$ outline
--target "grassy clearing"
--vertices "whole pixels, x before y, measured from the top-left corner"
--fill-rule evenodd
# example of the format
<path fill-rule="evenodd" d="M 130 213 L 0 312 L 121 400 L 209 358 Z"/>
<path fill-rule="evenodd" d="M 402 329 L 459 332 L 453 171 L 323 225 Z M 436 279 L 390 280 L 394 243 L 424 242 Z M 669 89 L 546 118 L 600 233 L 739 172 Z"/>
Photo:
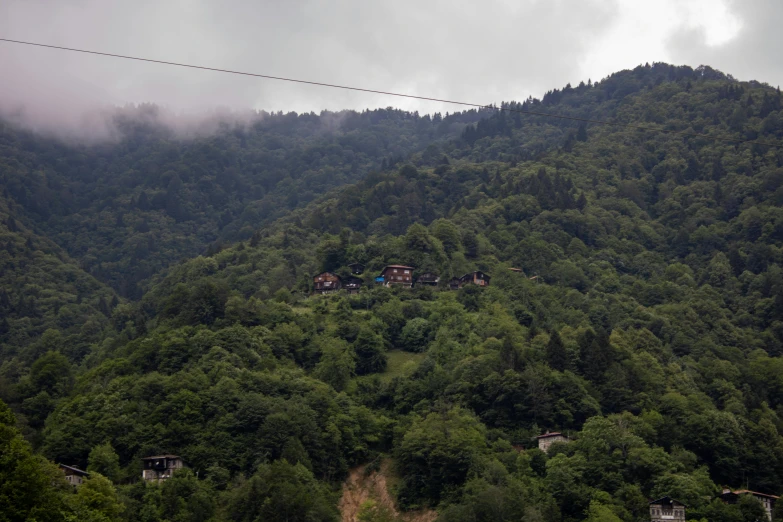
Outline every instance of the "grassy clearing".
<path fill-rule="evenodd" d="M 419 364 L 425 357 L 425 353 L 414 353 L 397 350 L 393 350 L 388 352 L 387 353 L 387 370 L 382 374 L 380 374 L 381 379 L 388 381 L 395 377 L 402 376 L 404 375 L 404 369 L 407 363 L 412 362 Z"/>

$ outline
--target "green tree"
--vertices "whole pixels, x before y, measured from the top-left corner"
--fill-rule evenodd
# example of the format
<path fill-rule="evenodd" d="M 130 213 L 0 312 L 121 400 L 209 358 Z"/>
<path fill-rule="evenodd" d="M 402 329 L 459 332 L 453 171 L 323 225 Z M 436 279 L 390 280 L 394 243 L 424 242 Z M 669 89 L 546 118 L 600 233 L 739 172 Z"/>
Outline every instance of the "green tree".
<path fill-rule="evenodd" d="M 560 371 L 564 371 L 568 365 L 568 354 L 560 336 L 557 330 L 553 330 L 546 347 L 546 355 L 548 364 L 554 369 Z"/>
<path fill-rule="evenodd" d="M 41 457 L 34 455 L 30 446 L 15 427 L 15 417 L 5 403 L 0 400 L 0 517 L 10 522 L 33 520 L 48 521 L 56 521 L 63 520 L 64 505 L 61 498 L 60 488 L 67 488 L 62 473 L 51 464 Z"/>
<path fill-rule="evenodd" d="M 387 363 L 387 359 L 382 338 L 366 327 L 360 327 L 358 335 L 353 345 L 356 356 L 356 371 L 357 375 L 366 375 L 372 373 L 381 373 L 386 369 Z"/>
<path fill-rule="evenodd" d="M 331 499 L 328 488 L 316 481 L 312 473 L 300 464 L 292 465 L 283 459 L 260 466 L 256 473 L 228 494 L 224 514 L 227 519 L 239 522 L 254 522 L 262 520 L 266 522 L 335 522 L 339 520 L 337 511 Z"/>
<path fill-rule="evenodd" d="M 95 472 L 107 478 L 113 482 L 118 482 L 120 470 L 119 457 L 108 440 L 106 443 L 94 447 L 89 454 L 87 471 L 91 472 Z"/>
<path fill-rule="evenodd" d="M 414 318 L 407 321 L 401 332 L 400 339 L 400 347 L 407 351 L 416 352 L 420 352 L 425 350 L 431 339 L 431 325 L 425 318 Z"/>
<path fill-rule="evenodd" d="M 191 469 L 185 468 L 176 471 L 173 476 L 162 483 L 161 488 L 161 498 L 162 516 L 164 520 L 181 521 L 205 522 L 211 519 L 215 511 L 216 505 L 213 492 L 210 483 L 206 481 L 199 481 Z"/>
<path fill-rule="evenodd" d="M 324 338 L 320 340 L 321 354 L 321 359 L 315 367 L 313 373 L 315 377 L 331 385 L 335 390 L 340 391 L 344 390 L 355 372 L 356 364 L 356 358 L 354 353 L 350 346 L 343 340 L 331 338 Z"/>
<path fill-rule="evenodd" d="M 92 522 L 100 522 L 121 520 L 120 515 L 123 511 L 124 507 L 117 494 L 110 480 L 96 472 L 92 472 L 76 490 L 76 494 L 68 497 L 68 503 L 76 516 L 76 520 Z"/>
<path fill-rule="evenodd" d="M 396 459 L 404 481 L 400 488 L 399 499 L 403 505 L 412 506 L 422 501 L 436 503 L 440 500 L 444 491 L 459 485 L 464 481 L 470 467 L 477 457 L 487 452 L 484 426 L 472 415 L 459 407 L 438 413 L 429 413 L 426 417 L 417 419 L 405 433 L 396 452 Z"/>

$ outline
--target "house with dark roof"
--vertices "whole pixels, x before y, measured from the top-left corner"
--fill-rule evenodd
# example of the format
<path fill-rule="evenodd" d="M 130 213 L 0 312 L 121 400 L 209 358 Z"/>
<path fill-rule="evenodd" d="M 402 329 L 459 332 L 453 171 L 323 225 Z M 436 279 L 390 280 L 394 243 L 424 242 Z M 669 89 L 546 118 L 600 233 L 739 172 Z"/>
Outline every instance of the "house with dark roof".
<path fill-rule="evenodd" d="M 363 273 L 365 269 L 365 265 L 364 265 L 360 263 L 352 263 L 347 265 L 350 269 L 352 274 L 357 275 L 359 275 Z"/>
<path fill-rule="evenodd" d="M 403 265 L 388 265 L 383 270 L 380 275 L 376 278 L 376 282 L 382 280 L 382 283 L 386 286 L 398 285 L 407 288 L 411 288 L 413 283 L 413 275 L 414 267 Z"/>
<path fill-rule="evenodd" d="M 80 469 L 76 467 L 64 465 L 65 464 L 58 464 L 59 469 L 64 472 L 66 481 L 70 484 L 75 487 L 81 485 L 84 479 L 89 478 L 89 472 Z"/>
<path fill-rule="evenodd" d="M 476 271 L 463 275 L 460 279 L 460 288 L 468 284 L 473 284 L 484 287 L 489 286 L 490 282 L 490 276 L 481 271 Z"/>
<path fill-rule="evenodd" d="M 772 520 L 773 511 L 776 503 L 779 497 L 774 495 L 744 489 L 740 490 L 733 490 L 726 488 L 719 497 L 728 504 L 734 504 L 738 503 L 741 496 L 746 495 L 750 495 L 759 501 L 764 508 L 770 521 Z"/>
<path fill-rule="evenodd" d="M 346 290 L 350 294 L 354 294 L 358 293 L 363 283 L 362 279 L 356 277 L 350 276 L 342 279 L 342 288 Z"/>
<path fill-rule="evenodd" d="M 688 506 L 667 496 L 656 500 L 651 501 L 649 504 L 650 516 L 651 522 L 685 522 L 686 518 L 685 511 Z"/>
<path fill-rule="evenodd" d="M 440 280 L 439 275 L 429 272 L 425 272 L 418 277 L 415 282 L 416 285 L 429 286 L 437 286 Z"/>
<path fill-rule="evenodd" d="M 331 272 L 324 272 L 314 277 L 313 280 L 314 292 L 320 294 L 328 293 L 339 290 L 342 286 L 342 281 L 339 276 Z"/>
<path fill-rule="evenodd" d="M 535 438 L 538 440 L 538 444 L 540 451 L 547 452 L 549 448 L 553 443 L 557 442 L 568 443 L 571 439 L 567 436 L 559 432 L 548 432 Z"/>
<path fill-rule="evenodd" d="M 171 477 L 175 470 L 179 469 L 184 467 L 184 463 L 181 457 L 174 455 L 161 455 L 142 458 L 143 466 L 143 474 L 142 476 L 145 481 L 156 482 L 160 482 Z"/>

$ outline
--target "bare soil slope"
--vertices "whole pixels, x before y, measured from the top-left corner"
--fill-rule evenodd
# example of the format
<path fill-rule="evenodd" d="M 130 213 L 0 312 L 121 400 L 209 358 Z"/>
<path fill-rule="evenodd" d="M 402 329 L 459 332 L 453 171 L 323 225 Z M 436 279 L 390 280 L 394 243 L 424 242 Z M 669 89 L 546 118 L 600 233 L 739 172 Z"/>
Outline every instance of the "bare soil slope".
<path fill-rule="evenodd" d="M 402 522 L 433 522 L 437 517 L 437 512 L 430 510 L 420 510 L 401 513 L 397 508 L 393 499 L 389 492 L 388 480 L 391 476 L 391 461 L 386 458 L 382 463 L 379 471 L 374 471 L 370 473 L 365 472 L 367 466 L 361 466 L 351 470 L 343 486 L 342 496 L 339 503 L 339 507 L 343 522 L 358 522 L 358 517 L 362 504 L 368 500 L 374 500 L 377 504 L 386 507 Z"/>

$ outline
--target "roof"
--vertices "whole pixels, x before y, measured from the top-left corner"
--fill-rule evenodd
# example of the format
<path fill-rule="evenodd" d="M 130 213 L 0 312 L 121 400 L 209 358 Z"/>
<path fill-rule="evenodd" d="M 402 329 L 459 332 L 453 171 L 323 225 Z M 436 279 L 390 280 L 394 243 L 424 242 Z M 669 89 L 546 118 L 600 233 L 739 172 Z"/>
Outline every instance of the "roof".
<path fill-rule="evenodd" d="M 165 455 L 164 455 L 145 457 L 140 460 L 149 460 L 166 458 L 167 459 L 182 459 L 180 458 L 182 457 L 174 455 L 169 454 Z"/>
<path fill-rule="evenodd" d="M 521 273 L 523 272 L 523 270 L 519 268 L 514 268 L 512 267 L 508 269 L 511 271 Z"/>
<path fill-rule="evenodd" d="M 330 275 L 340 278 L 333 272 L 328 271 L 317 274 L 316 276 L 313 277 L 315 278 L 326 275 Z"/>
<path fill-rule="evenodd" d="M 536 439 L 540 439 L 549 438 L 557 436 L 561 436 L 567 438 L 569 438 L 564 434 L 559 432 L 555 432 L 549 433 L 550 432 L 547 433 L 536 437 Z"/>
<path fill-rule="evenodd" d="M 86 476 L 90 474 L 88 472 L 75 467 L 69 466 L 62 464 L 58 464 L 59 467 L 65 469 L 69 470 L 76 474 L 84 476 Z"/>
<path fill-rule="evenodd" d="M 469 272 L 463 275 L 460 279 L 469 278 L 467 277 L 473 276 L 477 274 L 481 274 L 485 278 L 489 279 L 491 278 L 489 275 L 482 271 L 478 270 L 470 272 Z"/>
<path fill-rule="evenodd" d="M 746 494 L 750 494 L 756 496 L 760 496 L 773 499 L 779 499 L 779 497 L 774 495 L 757 492 L 745 489 L 741 490 L 724 491 L 723 495 L 728 493 L 732 493 L 736 495 Z"/>
<path fill-rule="evenodd" d="M 655 500 L 649 502 L 650 505 L 655 504 L 661 505 L 665 505 L 678 504 L 684 507 L 688 506 L 677 500 L 667 496 L 666 496 L 659 499 Z"/>
<path fill-rule="evenodd" d="M 412 270 L 415 268 L 413 267 L 412 267 L 404 265 L 389 265 L 385 266 L 384 270 L 390 268 L 399 268 Z"/>
<path fill-rule="evenodd" d="M 348 267 L 357 266 L 364 266 L 364 264 L 363 263 L 355 262 L 347 265 Z"/>

